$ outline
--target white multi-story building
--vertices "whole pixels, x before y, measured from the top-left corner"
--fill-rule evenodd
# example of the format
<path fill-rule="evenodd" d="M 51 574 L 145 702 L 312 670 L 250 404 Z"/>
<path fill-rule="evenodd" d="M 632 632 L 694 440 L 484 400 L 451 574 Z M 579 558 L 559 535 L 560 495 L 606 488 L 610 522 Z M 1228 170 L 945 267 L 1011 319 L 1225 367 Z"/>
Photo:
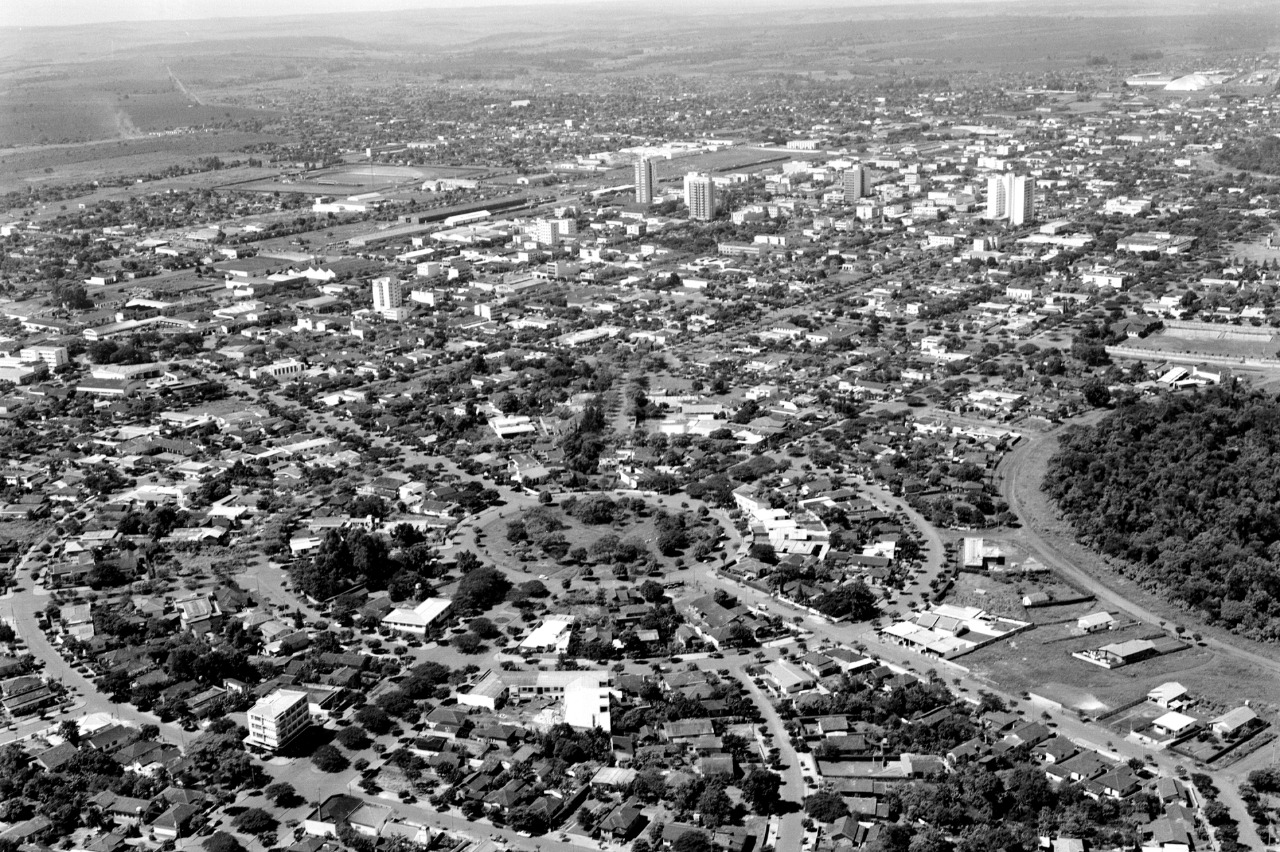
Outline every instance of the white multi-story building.
<path fill-rule="evenodd" d="M 374 311 L 386 318 L 398 320 L 403 318 L 402 314 L 405 310 L 403 288 L 401 281 L 392 275 L 372 279 L 371 285 Z"/>
<path fill-rule="evenodd" d="M 649 204 L 653 203 L 656 184 L 656 172 L 654 162 L 649 157 L 642 157 L 636 161 L 634 168 L 635 197 L 636 203 Z"/>
<path fill-rule="evenodd" d="M 247 712 L 248 736 L 245 741 L 249 745 L 271 751 L 278 751 L 300 734 L 310 725 L 309 702 L 308 693 L 300 691 L 279 689 L 258 700 Z"/>
<path fill-rule="evenodd" d="M 559 245 L 562 241 L 577 236 L 577 224 L 576 220 L 568 218 L 559 219 L 539 219 L 535 224 L 535 238 L 538 243 L 544 245 Z"/>
<path fill-rule="evenodd" d="M 860 164 L 854 164 L 843 172 L 842 179 L 842 185 L 846 202 L 870 196 L 871 190 L 870 173 Z"/>
<path fill-rule="evenodd" d="M 710 176 L 696 172 L 689 172 L 684 179 L 685 202 L 691 219 L 708 221 L 714 218 L 716 207 L 714 182 Z"/>
<path fill-rule="evenodd" d="M 993 176 L 988 179 L 987 210 L 987 218 L 995 220 L 1007 219 L 1011 225 L 1017 226 L 1034 219 L 1034 183 L 1029 178 L 1008 174 Z"/>
<path fill-rule="evenodd" d="M 61 346 L 39 345 L 22 348 L 19 353 L 21 360 L 30 362 L 41 361 L 51 368 L 56 368 L 69 362 L 68 348 Z"/>

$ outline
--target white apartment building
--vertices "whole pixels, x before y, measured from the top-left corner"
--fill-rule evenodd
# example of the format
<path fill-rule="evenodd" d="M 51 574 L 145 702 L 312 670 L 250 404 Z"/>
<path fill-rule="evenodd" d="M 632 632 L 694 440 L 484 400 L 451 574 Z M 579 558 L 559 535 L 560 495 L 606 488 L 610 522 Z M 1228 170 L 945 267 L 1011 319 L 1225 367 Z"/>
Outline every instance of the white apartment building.
<path fill-rule="evenodd" d="M 634 171 L 635 193 L 636 203 L 649 204 L 653 203 L 656 183 L 656 171 L 653 161 L 647 157 L 641 157 L 635 164 Z"/>
<path fill-rule="evenodd" d="M 379 312 L 392 308 L 400 307 L 403 303 L 403 291 L 401 283 L 397 278 L 389 276 L 372 279 L 371 285 L 374 310 Z"/>
<path fill-rule="evenodd" d="M 716 207 L 714 182 L 710 176 L 696 172 L 689 172 L 684 179 L 685 202 L 688 209 L 690 218 L 695 220 L 708 221 L 714 218 Z"/>
<path fill-rule="evenodd" d="M 987 219 L 1007 219 L 1011 225 L 1017 226 L 1034 219 L 1034 182 L 1027 178 L 1010 173 L 991 177 L 988 181 L 987 206 Z"/>
<path fill-rule="evenodd" d="M 247 712 L 247 723 L 249 731 L 246 744 L 270 751 L 278 751 L 286 745 L 310 725 L 309 700 L 307 692 L 278 689 L 259 700 Z"/>

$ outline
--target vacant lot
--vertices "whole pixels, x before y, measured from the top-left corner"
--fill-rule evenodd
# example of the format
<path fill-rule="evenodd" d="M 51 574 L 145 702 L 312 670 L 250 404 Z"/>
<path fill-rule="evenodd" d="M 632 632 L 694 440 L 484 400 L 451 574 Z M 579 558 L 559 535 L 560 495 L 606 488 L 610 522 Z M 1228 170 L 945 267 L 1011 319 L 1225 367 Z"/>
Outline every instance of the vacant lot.
<path fill-rule="evenodd" d="M 989 679 L 1000 688 L 1012 692 L 1030 691 L 1060 702 L 1065 706 L 1095 714 L 1141 698 L 1154 687 L 1169 680 L 1180 682 L 1201 702 L 1197 712 L 1223 711 L 1247 698 L 1260 707 L 1280 707 L 1280 685 L 1251 665 L 1240 663 L 1198 645 L 1179 652 L 1110 670 L 1071 657 L 1074 651 L 1151 635 L 1157 632 L 1149 625 L 1083 636 L 1077 635 L 1073 623 L 1041 627 L 965 656 L 961 662 L 975 674 Z"/>
<path fill-rule="evenodd" d="M 1025 607 L 1021 602 L 1025 596 L 1039 592 L 1045 593 L 1055 600 L 1070 600 L 1082 595 L 1077 589 L 1055 579 L 1049 574 L 1032 577 L 1016 577 L 994 574 L 985 575 L 961 573 L 945 602 L 952 604 L 978 607 L 994 614 L 1042 625 L 1071 621 L 1100 608 L 1095 603 L 1089 602 L 1032 607 Z"/>

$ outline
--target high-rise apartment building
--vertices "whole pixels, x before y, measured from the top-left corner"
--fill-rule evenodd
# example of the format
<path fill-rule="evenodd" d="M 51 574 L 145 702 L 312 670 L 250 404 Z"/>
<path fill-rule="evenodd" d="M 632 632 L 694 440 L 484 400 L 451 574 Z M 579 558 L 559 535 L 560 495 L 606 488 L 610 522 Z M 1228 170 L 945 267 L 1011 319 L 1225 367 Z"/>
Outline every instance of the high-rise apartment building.
<path fill-rule="evenodd" d="M 268 695 L 261 698 L 248 710 L 247 717 L 248 734 L 246 744 L 271 751 L 279 751 L 310 725 L 309 700 L 307 693 L 300 691 L 278 689 Z"/>
<path fill-rule="evenodd" d="M 636 203 L 647 204 L 653 204 L 656 184 L 656 172 L 654 162 L 647 157 L 642 157 L 636 161 L 634 168 L 635 197 Z"/>
<path fill-rule="evenodd" d="M 716 211 L 715 192 L 714 182 L 710 176 L 696 172 L 689 172 L 684 179 L 685 202 L 691 219 L 706 221 L 713 219 Z"/>
<path fill-rule="evenodd" d="M 372 291 L 373 305 L 375 312 L 384 313 L 403 306 L 403 290 L 401 282 L 395 276 L 386 276 L 373 279 L 371 283 Z"/>
<path fill-rule="evenodd" d="M 842 173 L 842 187 L 846 201 L 859 199 L 869 196 L 871 191 L 870 174 L 861 164 L 855 164 Z"/>
<path fill-rule="evenodd" d="M 988 181 L 987 204 L 987 218 L 995 220 L 1007 219 L 1011 225 L 1017 226 L 1034 219 L 1034 182 L 1029 178 L 1008 173 L 990 177 Z"/>

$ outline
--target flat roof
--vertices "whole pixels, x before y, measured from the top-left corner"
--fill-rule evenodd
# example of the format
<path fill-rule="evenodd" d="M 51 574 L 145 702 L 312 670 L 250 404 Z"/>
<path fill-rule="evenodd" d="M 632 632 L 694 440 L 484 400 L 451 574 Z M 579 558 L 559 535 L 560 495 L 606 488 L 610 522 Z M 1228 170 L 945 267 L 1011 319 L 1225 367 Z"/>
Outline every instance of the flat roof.
<path fill-rule="evenodd" d="M 248 712 L 273 717 L 278 716 L 293 706 L 299 699 L 310 702 L 307 692 L 279 689 L 259 699 Z"/>
<path fill-rule="evenodd" d="M 520 643 L 520 648 L 538 648 L 555 644 L 565 631 L 570 630 L 575 620 L 570 614 L 546 619 Z"/>

